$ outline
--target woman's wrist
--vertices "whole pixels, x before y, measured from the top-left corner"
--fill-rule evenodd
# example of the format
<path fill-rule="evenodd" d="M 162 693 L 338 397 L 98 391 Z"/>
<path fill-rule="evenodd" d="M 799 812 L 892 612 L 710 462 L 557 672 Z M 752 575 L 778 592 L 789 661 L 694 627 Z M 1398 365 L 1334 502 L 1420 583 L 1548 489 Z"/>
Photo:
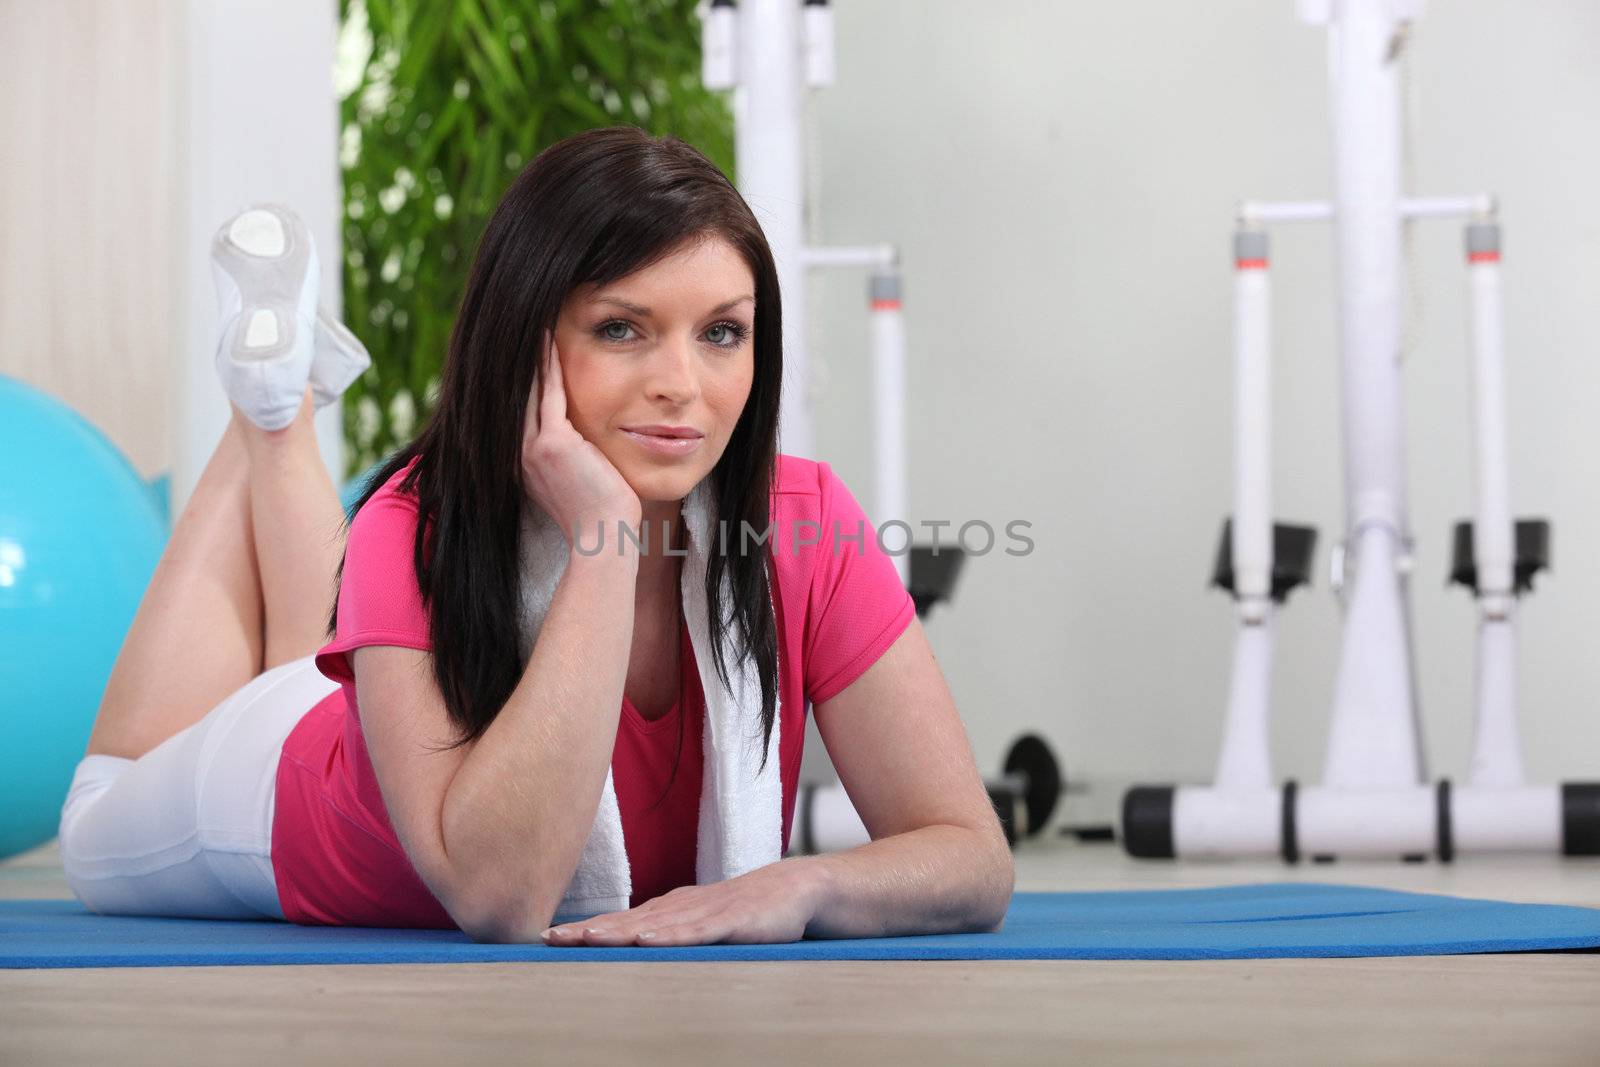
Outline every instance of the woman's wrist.
<path fill-rule="evenodd" d="M 624 537 L 620 546 L 610 539 L 596 551 L 589 550 L 587 544 L 583 552 L 575 548 L 569 549 L 568 568 L 589 571 L 624 573 L 636 576 L 639 565 L 639 548 L 628 543 Z"/>
<path fill-rule="evenodd" d="M 635 515 L 624 512 L 605 518 L 592 518 L 576 522 L 571 528 L 563 527 L 562 531 L 569 547 L 569 562 L 588 562 L 634 558 L 639 554 L 638 542 L 641 519 Z"/>

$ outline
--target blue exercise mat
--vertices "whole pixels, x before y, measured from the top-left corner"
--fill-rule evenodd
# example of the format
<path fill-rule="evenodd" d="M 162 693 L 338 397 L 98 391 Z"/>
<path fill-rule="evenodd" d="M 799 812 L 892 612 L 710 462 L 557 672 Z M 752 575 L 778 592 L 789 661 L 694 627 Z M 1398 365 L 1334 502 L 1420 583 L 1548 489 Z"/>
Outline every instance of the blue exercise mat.
<path fill-rule="evenodd" d="M 461 932 L 300 926 L 286 923 L 94 916 L 76 901 L 0 901 L 0 968 L 541 961 L 1116 959 L 1223 959 L 1289 957 L 1351 957 L 1563 950 L 1600 947 L 1600 909 L 1515 903 L 1316 883 L 1281 883 L 1214 888 L 1116 892 L 1016 893 L 1001 933 L 669 947 L 565 948 L 474 943 Z"/>

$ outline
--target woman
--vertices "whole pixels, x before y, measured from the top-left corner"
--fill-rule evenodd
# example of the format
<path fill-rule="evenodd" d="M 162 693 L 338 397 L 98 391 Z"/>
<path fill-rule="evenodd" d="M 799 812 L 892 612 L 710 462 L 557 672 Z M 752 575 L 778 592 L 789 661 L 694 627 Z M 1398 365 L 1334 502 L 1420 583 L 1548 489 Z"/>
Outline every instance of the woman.
<path fill-rule="evenodd" d="M 253 362 L 237 351 L 263 292 L 302 292 L 297 338 L 307 335 L 304 290 L 280 277 L 225 305 L 223 374 L 235 415 L 177 525 L 124 645 L 62 817 L 61 848 L 69 884 L 93 911 L 461 929 L 477 940 L 601 945 L 760 942 L 999 929 L 1014 884 L 1011 857 L 951 698 L 893 565 L 871 536 L 806 548 L 730 537 L 709 561 L 706 589 L 731 588 L 733 602 L 711 642 L 744 652 L 758 670 L 760 731 L 779 729 L 783 850 L 788 850 L 806 703 L 873 842 L 842 853 L 787 858 L 711 884 L 694 884 L 705 694 L 680 606 L 684 498 L 707 478 L 719 516 L 761 531 L 799 520 L 855 532 L 862 510 L 827 465 L 776 453 L 782 322 L 773 257 L 748 206 L 717 168 L 687 144 L 624 127 L 588 131 L 546 149 L 515 181 L 487 224 L 459 311 L 434 412 L 415 440 L 380 467 L 348 528 L 311 434 L 317 363 L 303 354 Z M 634 887 L 629 908 L 547 930 L 589 834 L 611 768 Z M 530 503 L 560 526 L 569 555 L 535 646 L 519 648 L 519 518 Z M 615 531 L 596 552 L 589 531 Z"/>

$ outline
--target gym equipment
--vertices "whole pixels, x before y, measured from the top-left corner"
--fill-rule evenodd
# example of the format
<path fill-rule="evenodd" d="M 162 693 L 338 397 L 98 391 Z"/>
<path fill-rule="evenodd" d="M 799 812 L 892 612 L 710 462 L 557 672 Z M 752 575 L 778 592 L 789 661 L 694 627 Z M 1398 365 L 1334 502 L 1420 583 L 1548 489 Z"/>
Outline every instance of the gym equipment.
<path fill-rule="evenodd" d="M 166 541 L 166 527 L 156 495 L 120 452 L 99 430 L 62 402 L 14 378 L 0 375 L 0 734 L 0 859 L 24 851 L 54 838 L 72 774 L 85 749 L 112 667 Z"/>
<path fill-rule="evenodd" d="M 985 779 L 985 785 L 1010 845 L 1041 832 L 1049 820 L 1065 787 L 1057 760 L 1046 742 L 1039 735 L 1027 734 L 1015 741 L 1006 755 L 1000 778 Z M 841 783 L 836 780 L 827 784 L 801 783 L 788 855 L 806 855 L 845 850 L 868 842 L 872 839 Z"/>
<path fill-rule="evenodd" d="M 812 456 L 811 404 L 816 396 L 804 331 L 807 269 L 870 268 L 867 295 L 873 377 L 873 494 L 867 511 L 923 615 L 933 603 L 950 596 L 964 549 L 940 545 L 937 556 L 914 545 L 914 532 L 907 523 L 906 365 L 900 249 L 888 244 L 854 247 L 811 247 L 805 243 L 804 224 L 817 215 L 805 185 L 804 89 L 826 87 L 834 82 L 832 13 L 827 0 L 714 0 L 704 12 L 702 81 L 708 88 L 734 90 L 736 165 L 739 190 L 759 216 L 776 261 L 785 306 L 783 315 L 785 379 L 800 386 L 783 390 L 780 429 L 787 453 Z M 906 549 L 885 534 L 886 527 L 903 527 Z"/>
<path fill-rule="evenodd" d="M 937 553 L 932 546 L 912 545 L 910 549 L 910 578 L 908 586 L 918 617 L 925 617 L 936 604 L 949 600 L 965 559 L 965 554 L 959 547 L 939 546 Z"/>
<path fill-rule="evenodd" d="M 1028 734 L 1015 741 L 1002 765 L 1002 778 L 986 780 L 985 785 L 999 816 L 1009 844 L 1015 844 L 1020 838 L 1038 835 L 1049 821 L 1064 788 L 1058 764 L 1047 743 L 1039 735 Z"/>
<path fill-rule="evenodd" d="M 1110 892 L 1015 892 L 1000 932 L 857 938 L 814 938 L 779 944 L 722 944 L 679 947 L 562 947 L 474 942 L 460 931 L 308 926 L 279 923 L 94 916 L 75 900 L 0 901 L 0 968 L 45 968 L 301 964 L 507 962 L 633 962 L 791 960 L 1120 959 L 1215 959 L 1396 956 L 1582 949 L 1600 946 L 1600 910 L 1562 905 L 1512 903 L 1352 886 L 1307 883 Z"/>
<path fill-rule="evenodd" d="M 1285 860 L 1355 856 L 1452 859 L 1458 851 L 1559 850 L 1568 854 L 1600 854 L 1600 783 L 1525 784 L 1516 727 L 1513 618 L 1519 598 L 1549 561 L 1549 522 L 1511 519 L 1503 389 L 1500 229 L 1492 195 L 1408 199 L 1401 188 L 1399 61 L 1422 0 L 1300 0 L 1302 17 L 1329 30 L 1335 173 L 1332 201 L 1241 204 L 1235 241 L 1235 509 L 1223 536 L 1216 581 L 1234 595 L 1238 626 L 1223 742 L 1212 786 L 1138 786 L 1124 795 L 1122 837 L 1130 854 L 1146 857 L 1280 855 Z M 1332 220 L 1337 246 L 1347 515 L 1345 537 L 1333 555 L 1333 585 L 1344 594 L 1344 631 L 1323 781 L 1319 786 L 1272 785 L 1267 735 L 1273 617 L 1290 589 L 1306 580 L 1316 531 L 1271 521 L 1268 223 Z M 1474 591 L 1479 615 L 1476 730 L 1467 781 L 1428 784 L 1416 707 L 1407 586 L 1413 556 L 1405 509 L 1401 380 L 1402 225 L 1423 218 L 1468 217 L 1465 233 L 1476 422 L 1476 515 L 1456 528 L 1451 576 Z"/>

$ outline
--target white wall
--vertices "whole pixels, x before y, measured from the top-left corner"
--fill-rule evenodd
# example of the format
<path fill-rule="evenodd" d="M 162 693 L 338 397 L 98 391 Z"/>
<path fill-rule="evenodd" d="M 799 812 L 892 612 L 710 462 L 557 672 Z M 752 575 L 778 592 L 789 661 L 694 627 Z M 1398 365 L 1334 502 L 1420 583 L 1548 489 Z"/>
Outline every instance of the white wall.
<path fill-rule="evenodd" d="M 1230 247 L 1233 208 L 1239 197 L 1314 198 L 1330 191 L 1324 32 L 1299 23 L 1291 0 L 1232 0 L 1228 4 L 842 0 L 837 4 L 838 84 L 812 95 L 819 242 L 893 241 L 904 249 L 910 357 L 913 517 L 1033 521 L 1034 555 L 970 559 L 954 607 L 936 609 L 926 625 L 987 774 L 1018 732 L 1038 728 L 1059 745 L 1070 777 L 1205 780 L 1216 757 L 1233 624 L 1226 595 L 1204 589 L 1231 494 Z M 1412 35 L 1415 193 L 1499 192 L 1505 231 L 1513 507 L 1555 519 L 1554 566 L 1521 616 L 1525 756 L 1536 778 L 1600 775 L 1600 548 L 1600 420 L 1600 196 L 1600 8 L 1590 0 L 1459 0 L 1432 4 Z M 1319 775 L 1339 630 L 1326 564 L 1342 515 L 1331 239 L 1309 227 L 1274 234 L 1278 517 L 1321 527 L 1315 589 L 1295 594 L 1281 620 L 1275 745 L 1280 774 Z M 1434 221 L 1415 230 L 1417 289 L 1407 376 L 1408 459 L 1418 562 L 1414 593 L 1420 692 L 1431 774 L 1462 774 L 1469 740 L 1474 615 L 1468 592 L 1444 587 L 1451 524 L 1471 511 L 1463 275 L 1459 225 Z M 816 413 L 817 449 L 865 500 L 871 491 L 867 346 L 858 276 L 813 285 L 811 354 L 832 382 Z"/>
<path fill-rule="evenodd" d="M 287 202 L 304 216 L 319 247 L 323 303 L 336 313 L 340 306 L 339 174 L 336 160 L 337 108 L 332 82 L 335 0 L 64 0 L 59 3 L 0 0 L 0 287 L 0 369 L 66 401 L 109 436 L 145 478 L 170 471 L 173 515 L 181 509 L 227 422 L 230 411 L 213 365 L 218 326 L 208 244 L 219 224 L 257 199 Z M 319 440 L 330 470 L 343 470 L 339 410 L 329 406 L 317 418 Z"/>
<path fill-rule="evenodd" d="M 182 27 L 185 78 L 178 102 L 184 136 L 180 146 L 183 179 L 178 190 L 178 337 L 186 341 L 173 378 L 176 417 L 171 424 L 173 514 L 184 504 L 228 422 L 231 410 L 213 365 L 218 327 L 209 243 L 220 224 L 250 203 L 268 201 L 288 204 L 303 217 L 316 245 L 321 269 L 321 303 L 337 315 L 341 309 L 340 175 L 336 157 L 338 112 L 332 83 L 337 6 L 334 0 L 235 0 L 225 4 L 189 0 Z M 343 451 L 339 405 L 331 405 L 317 414 L 316 423 L 322 454 L 338 485 L 342 484 Z"/>
<path fill-rule="evenodd" d="M 111 438 L 146 479 L 167 468 L 169 460 L 164 428 L 169 422 L 168 368 L 171 361 L 171 184 L 176 179 L 170 104 L 174 90 L 176 0 L 130 0 L 114 4 L 0 0 L 0 372 L 22 380 L 70 404 Z"/>

